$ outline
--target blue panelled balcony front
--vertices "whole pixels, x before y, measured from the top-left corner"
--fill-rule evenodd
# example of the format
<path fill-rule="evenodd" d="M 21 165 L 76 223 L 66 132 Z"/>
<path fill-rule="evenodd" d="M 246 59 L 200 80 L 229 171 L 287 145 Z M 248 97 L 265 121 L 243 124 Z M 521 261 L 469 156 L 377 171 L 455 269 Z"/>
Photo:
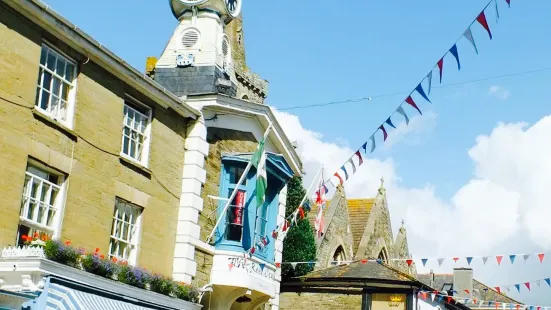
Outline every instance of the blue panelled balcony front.
<path fill-rule="evenodd" d="M 271 235 L 277 224 L 277 217 L 279 213 L 279 193 L 293 174 L 291 169 L 282 156 L 268 152 L 266 161 L 267 173 L 267 188 L 265 201 L 261 206 L 257 206 L 256 193 L 256 171 L 254 167 L 249 170 L 242 184 L 238 183 L 252 157 L 252 153 L 222 153 L 222 168 L 220 180 L 220 198 L 217 215 L 224 217 L 217 228 L 214 241 L 216 249 L 244 252 L 254 248 L 251 252 L 253 256 L 260 258 L 270 263 L 274 263 L 275 241 Z M 237 187 L 237 192 L 226 213 L 222 214 L 227 200 Z"/>

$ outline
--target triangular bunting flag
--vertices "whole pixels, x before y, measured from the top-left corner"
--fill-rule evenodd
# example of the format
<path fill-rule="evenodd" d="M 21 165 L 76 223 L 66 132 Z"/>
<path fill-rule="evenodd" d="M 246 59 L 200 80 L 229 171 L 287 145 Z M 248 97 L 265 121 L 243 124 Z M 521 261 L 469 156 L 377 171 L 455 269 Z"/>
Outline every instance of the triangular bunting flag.
<path fill-rule="evenodd" d="M 442 264 L 445 259 L 446 258 L 438 258 L 438 263 L 440 268 Z"/>
<path fill-rule="evenodd" d="M 479 15 L 476 20 L 482 25 L 484 29 L 488 32 L 490 39 L 492 39 L 492 35 L 488 24 L 486 19 L 484 11 L 482 11 Z"/>
<path fill-rule="evenodd" d="M 535 281 L 539 289 L 540 287 L 541 289 L 541 280 L 536 280 L 538 281 Z"/>
<path fill-rule="evenodd" d="M 262 271 L 263 269 L 264 271 L 265 265 L 265 263 L 259 263 L 259 265 Z"/>
<path fill-rule="evenodd" d="M 407 259 L 406 262 L 408 265 L 409 266 L 411 266 L 413 262 L 413 260 L 409 259 Z"/>
<path fill-rule="evenodd" d="M 278 263 L 275 263 L 276 268 L 280 268 L 281 267 L 281 263 L 280 262 L 276 262 Z"/>
<path fill-rule="evenodd" d="M 428 94 L 430 95 L 432 87 L 432 75 L 433 71 L 431 70 L 427 76 L 428 84 Z"/>
<path fill-rule="evenodd" d="M 485 265 L 489 257 L 485 256 L 487 257 L 482 257 L 483 261 L 484 266 Z"/>
<path fill-rule="evenodd" d="M 292 268 L 295 269 L 297 265 L 297 263 L 291 263 Z"/>
<path fill-rule="evenodd" d="M 514 285 L 518 292 L 520 293 L 520 284 L 516 284 Z"/>
<path fill-rule="evenodd" d="M 463 290 L 469 295 L 470 295 L 470 291 L 467 289 Z"/>
<path fill-rule="evenodd" d="M 488 301 L 488 306 L 491 306 L 493 302 L 492 301 Z"/>
<path fill-rule="evenodd" d="M 526 262 L 528 260 L 531 255 L 532 254 L 525 254 L 524 256 L 523 254 L 524 262 Z"/>
<path fill-rule="evenodd" d="M 362 146 L 361 148 L 364 150 L 364 153 L 367 153 L 367 142 L 365 142 Z"/>
<path fill-rule="evenodd" d="M 539 255 L 538 253 L 538 257 L 540 261 L 540 263 L 542 263 L 544 259 L 545 254 L 544 253 L 540 253 Z"/>
<path fill-rule="evenodd" d="M 447 296 L 446 299 L 447 303 L 451 303 L 452 297 L 451 296 Z"/>
<path fill-rule="evenodd" d="M 524 283 L 528 290 L 530 291 L 530 282 L 525 282 L 527 283 Z"/>
<path fill-rule="evenodd" d="M 354 163 L 352 156 L 348 161 L 351 165 L 353 170 L 352 174 L 355 174 L 356 172 L 356 167 Z"/>
<path fill-rule="evenodd" d="M 466 257 L 466 259 L 468 263 L 468 265 L 470 265 L 473 259 L 473 257 Z"/>
<path fill-rule="evenodd" d="M 363 264 L 365 264 L 369 261 L 366 259 L 362 259 L 361 262 Z"/>
<path fill-rule="evenodd" d="M 511 263 L 511 264 L 515 264 L 514 263 L 516 256 L 517 255 L 509 255 Z"/>
<path fill-rule="evenodd" d="M 439 68 L 440 84 L 442 83 L 443 69 L 444 58 L 441 58 L 437 63 L 438 68 Z"/>
<path fill-rule="evenodd" d="M 502 260 L 503 256 L 496 256 L 496 258 L 498 265 L 500 265 Z"/>
<path fill-rule="evenodd" d="M 341 186 L 344 182 L 342 178 L 338 173 L 337 171 L 334 175 L 337 179 L 338 178 L 340 184 Z"/>
<path fill-rule="evenodd" d="M 413 107 L 422 115 L 422 113 L 414 101 L 411 96 L 410 97 L 409 95 L 405 101 L 410 105 Z"/>
<path fill-rule="evenodd" d="M 384 129 L 384 125 L 380 125 L 379 129 L 383 132 L 383 137 L 385 142 L 388 137 L 388 134 L 385 128 Z"/>
<path fill-rule="evenodd" d="M 550 287 L 551 285 L 551 279 L 549 278 L 547 278 L 543 280 L 549 285 Z"/>
<path fill-rule="evenodd" d="M 500 305 L 500 302 L 495 302 L 495 306 L 496 310 Z"/>
<path fill-rule="evenodd" d="M 499 18 L 500 18 L 498 5 L 497 0 L 494 0 L 495 4 L 496 18 L 496 23 L 498 22 Z"/>
<path fill-rule="evenodd" d="M 510 287 L 511 286 L 508 285 L 504 286 L 507 292 L 510 292 Z"/>
<path fill-rule="evenodd" d="M 400 105 L 398 109 L 395 111 L 401 114 L 405 119 L 406 125 L 409 125 L 409 119 L 402 106 Z"/>
<path fill-rule="evenodd" d="M 473 46 L 475 50 L 476 54 L 478 54 L 478 50 L 472 34 L 471 28 L 470 27 L 465 31 L 464 35 L 469 41 Z"/>
<path fill-rule="evenodd" d="M 228 263 L 229 270 L 231 271 L 234 266 L 231 262 L 229 265 Z"/>
<path fill-rule="evenodd" d="M 424 258 L 422 259 L 421 259 L 423 266 L 426 266 L 426 264 L 428 260 L 429 259 Z"/>
<path fill-rule="evenodd" d="M 422 83 L 418 84 L 416 88 L 415 89 L 422 97 L 430 103 L 432 102 L 430 100 L 424 91 L 421 84 Z"/>
<path fill-rule="evenodd" d="M 432 302 L 436 301 L 435 300 L 436 294 L 434 293 L 429 294 L 431 295 Z"/>
<path fill-rule="evenodd" d="M 372 153 L 375 149 L 376 147 L 375 138 L 373 134 L 370 139 L 371 139 L 372 145 L 371 143 L 371 148 L 370 153 Z"/>
<path fill-rule="evenodd" d="M 346 170 L 346 168 L 344 164 L 340 169 L 344 172 L 345 176 L 345 180 L 348 180 L 349 176 Z"/>
<path fill-rule="evenodd" d="M 510 8 L 510 0 L 505 0 L 507 3 Z"/>
<path fill-rule="evenodd" d="M 442 302 L 443 301 L 443 297 L 444 296 L 440 295 L 438 297 L 438 302 Z"/>
<path fill-rule="evenodd" d="M 459 257 L 454 257 L 453 260 L 456 264 L 459 259 Z"/>
<path fill-rule="evenodd" d="M 457 46 L 455 43 L 450 49 L 450 53 L 454 56 L 457 62 L 458 68 L 459 71 L 461 68 L 459 57 L 458 53 Z"/>
<path fill-rule="evenodd" d="M 521 305 L 517 304 L 516 307 L 517 310 L 519 310 L 520 306 Z"/>
<path fill-rule="evenodd" d="M 396 128 L 392 122 L 390 117 L 384 122 L 386 123 L 391 126 L 391 127 Z"/>
<path fill-rule="evenodd" d="M 500 287 L 495 287 L 495 290 L 499 293 L 501 293 L 501 291 Z"/>
<path fill-rule="evenodd" d="M 358 157 L 358 164 L 359 166 L 363 164 L 363 159 L 359 150 L 354 154 Z"/>

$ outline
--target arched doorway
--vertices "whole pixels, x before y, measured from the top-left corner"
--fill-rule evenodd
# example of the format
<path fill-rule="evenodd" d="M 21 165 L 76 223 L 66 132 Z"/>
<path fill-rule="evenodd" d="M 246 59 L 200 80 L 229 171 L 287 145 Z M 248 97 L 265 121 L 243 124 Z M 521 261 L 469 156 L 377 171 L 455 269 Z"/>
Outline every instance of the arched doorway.
<path fill-rule="evenodd" d="M 383 247 L 380 252 L 377 258 L 379 260 L 380 260 L 385 263 L 388 263 L 388 255 L 387 251 L 385 247 Z"/>
<path fill-rule="evenodd" d="M 333 255 L 332 260 L 330 265 L 337 266 L 335 265 L 340 265 L 346 260 L 344 248 L 342 246 L 338 246 Z"/>

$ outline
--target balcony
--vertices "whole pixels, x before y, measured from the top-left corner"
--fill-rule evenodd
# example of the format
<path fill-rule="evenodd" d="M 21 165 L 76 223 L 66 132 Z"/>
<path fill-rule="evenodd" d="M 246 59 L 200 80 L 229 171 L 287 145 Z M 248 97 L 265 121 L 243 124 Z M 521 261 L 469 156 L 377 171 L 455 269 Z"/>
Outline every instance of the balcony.
<path fill-rule="evenodd" d="M 43 305 L 49 302 L 46 295 L 51 294 L 59 295 L 60 290 L 67 293 L 67 299 L 77 299 L 76 303 L 84 305 L 85 301 L 79 301 L 79 296 L 87 295 L 82 300 L 92 298 L 103 305 L 124 303 L 128 309 L 142 309 L 146 307 L 154 309 L 180 309 L 199 310 L 203 306 L 186 301 L 135 287 L 95 275 L 91 273 L 51 261 L 45 258 L 43 250 L 37 247 L 25 247 L 21 248 L 4 248 L 0 254 L 0 291 L 6 291 L 21 294 L 32 294 L 41 295 L 36 300 L 25 303 L 33 309 L 39 309 Z"/>

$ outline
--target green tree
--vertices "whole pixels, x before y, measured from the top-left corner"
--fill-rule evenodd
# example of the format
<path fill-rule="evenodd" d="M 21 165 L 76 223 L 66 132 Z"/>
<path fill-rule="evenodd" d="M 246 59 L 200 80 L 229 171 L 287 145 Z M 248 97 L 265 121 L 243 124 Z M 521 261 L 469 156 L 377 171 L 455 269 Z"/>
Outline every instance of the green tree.
<path fill-rule="evenodd" d="M 316 261 L 316 248 L 314 232 L 308 220 L 306 210 L 305 212 L 305 218 L 301 219 L 297 216 L 297 224 L 290 228 L 283 243 L 282 263 L 282 278 L 290 278 L 304 275 L 313 270 L 314 265 L 304 264 L 297 264 L 294 269 L 291 264 L 285 264 L 285 262 L 295 262 Z M 303 186 L 301 177 L 295 176 L 287 183 L 286 217 L 293 213 L 298 207 L 306 192 Z"/>

